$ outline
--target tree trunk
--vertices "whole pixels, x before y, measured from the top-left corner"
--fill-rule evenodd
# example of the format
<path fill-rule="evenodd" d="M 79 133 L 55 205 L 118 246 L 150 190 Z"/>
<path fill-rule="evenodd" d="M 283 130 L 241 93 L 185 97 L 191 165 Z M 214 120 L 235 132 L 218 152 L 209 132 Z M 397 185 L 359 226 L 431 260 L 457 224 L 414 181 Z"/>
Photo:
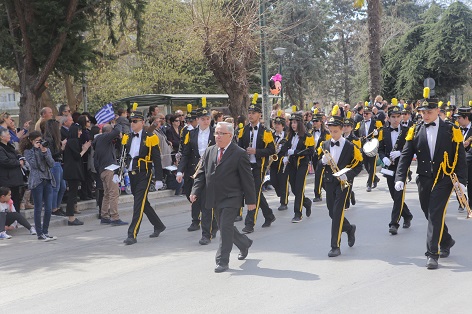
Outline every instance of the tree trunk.
<path fill-rule="evenodd" d="M 381 58 L 380 54 L 381 16 L 381 5 L 380 0 L 368 0 L 368 21 L 369 41 L 368 45 L 369 55 L 369 92 L 372 99 L 381 94 Z"/>

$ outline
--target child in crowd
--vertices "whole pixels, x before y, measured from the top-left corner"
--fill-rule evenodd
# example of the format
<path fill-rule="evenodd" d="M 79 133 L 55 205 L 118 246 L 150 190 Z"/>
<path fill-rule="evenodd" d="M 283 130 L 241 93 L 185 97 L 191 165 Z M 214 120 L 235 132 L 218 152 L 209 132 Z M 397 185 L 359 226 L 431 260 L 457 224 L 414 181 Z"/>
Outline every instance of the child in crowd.
<path fill-rule="evenodd" d="M 5 228 L 6 226 L 10 226 L 16 221 L 30 231 L 30 235 L 36 235 L 36 231 L 34 227 L 30 225 L 26 218 L 16 211 L 12 200 L 11 199 L 11 190 L 7 187 L 0 187 L 0 239 L 9 239 L 12 237 L 6 233 Z"/>

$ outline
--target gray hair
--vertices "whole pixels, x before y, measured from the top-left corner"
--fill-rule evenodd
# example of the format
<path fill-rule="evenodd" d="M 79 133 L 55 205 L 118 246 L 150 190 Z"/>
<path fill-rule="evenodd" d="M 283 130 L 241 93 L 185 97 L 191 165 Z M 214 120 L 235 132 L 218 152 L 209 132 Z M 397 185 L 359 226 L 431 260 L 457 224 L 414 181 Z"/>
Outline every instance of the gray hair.
<path fill-rule="evenodd" d="M 0 128 L 0 136 L 3 136 L 5 132 L 6 133 L 9 133 L 9 130 L 5 128 L 1 127 Z"/>
<path fill-rule="evenodd" d="M 61 125 L 65 125 L 63 124 L 66 123 L 69 118 L 69 116 L 60 116 L 60 117 L 59 121 Z"/>
<path fill-rule="evenodd" d="M 112 125 L 108 124 L 105 124 L 102 128 L 102 133 L 107 133 L 112 131 L 113 129 Z"/>
<path fill-rule="evenodd" d="M 232 123 L 224 122 L 218 122 L 216 126 L 217 127 L 226 127 L 227 131 L 233 134 L 234 134 L 234 127 Z"/>

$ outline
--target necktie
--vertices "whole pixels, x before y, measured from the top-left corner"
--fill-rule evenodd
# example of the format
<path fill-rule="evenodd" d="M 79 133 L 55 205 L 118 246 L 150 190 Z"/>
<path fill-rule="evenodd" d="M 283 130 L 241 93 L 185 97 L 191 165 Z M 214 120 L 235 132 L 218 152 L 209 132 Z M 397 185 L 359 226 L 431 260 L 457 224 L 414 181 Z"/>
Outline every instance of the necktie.
<path fill-rule="evenodd" d="M 315 128 L 314 132 L 320 132 L 320 130 L 316 129 Z"/>
<path fill-rule="evenodd" d="M 427 129 L 429 126 L 436 126 L 436 123 L 434 122 L 430 122 L 432 123 L 427 124 L 429 123 L 425 123 L 424 125 Z"/>
<path fill-rule="evenodd" d="M 219 164 L 223 156 L 224 152 L 224 148 L 220 148 L 219 153 L 218 160 L 217 164 Z"/>
<path fill-rule="evenodd" d="M 397 131 L 395 132 L 399 132 L 398 128 L 391 128 L 390 126 L 390 131 L 392 132 Z"/>
<path fill-rule="evenodd" d="M 139 133 L 133 133 L 133 137 L 138 137 L 139 139 Z"/>
<path fill-rule="evenodd" d="M 255 131 L 259 128 L 256 126 L 254 126 L 253 129 Z"/>
<path fill-rule="evenodd" d="M 278 135 L 276 135 L 275 140 L 277 142 L 277 144 L 280 138 L 280 136 Z"/>
<path fill-rule="evenodd" d="M 468 129 L 469 128 L 465 128 L 461 127 L 461 129 L 463 133 L 467 133 Z"/>
<path fill-rule="evenodd" d="M 339 148 L 340 144 L 339 141 L 333 142 L 331 141 L 330 145 L 331 143 L 331 147 L 338 146 Z"/>
<path fill-rule="evenodd" d="M 368 123 L 370 122 L 370 120 L 366 120 L 363 122 Z"/>

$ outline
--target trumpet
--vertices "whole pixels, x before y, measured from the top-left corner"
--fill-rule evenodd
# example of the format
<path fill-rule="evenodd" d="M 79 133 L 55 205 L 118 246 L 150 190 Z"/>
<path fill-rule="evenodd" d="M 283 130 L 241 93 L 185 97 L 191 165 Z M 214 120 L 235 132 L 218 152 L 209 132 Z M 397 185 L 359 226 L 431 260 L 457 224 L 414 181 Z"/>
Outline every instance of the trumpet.
<path fill-rule="evenodd" d="M 200 158 L 197 164 L 195 172 L 191 177 L 190 175 L 190 178 L 195 179 L 197 174 L 201 168 L 203 164 L 203 160 L 202 159 L 204 158 Z"/>
<path fill-rule="evenodd" d="M 333 174 L 340 171 L 334 159 L 328 150 L 324 150 L 324 154 L 327 158 L 327 163 L 330 167 L 333 173 Z M 342 190 L 343 190 L 351 185 L 350 184 L 347 180 L 343 180 L 339 177 L 336 178 L 340 181 L 341 189 Z"/>
<path fill-rule="evenodd" d="M 271 164 L 276 161 L 278 161 L 278 155 L 276 154 L 271 155 L 269 157 L 269 161 L 267 167 L 270 168 Z"/>
<path fill-rule="evenodd" d="M 459 181 L 456 174 L 454 173 L 453 172 L 450 176 L 453 184 L 454 190 L 461 207 L 466 209 L 468 213 L 466 218 L 471 218 L 472 216 L 472 211 L 468 203 L 468 201 L 465 195 L 465 193 L 460 185 Z"/>

